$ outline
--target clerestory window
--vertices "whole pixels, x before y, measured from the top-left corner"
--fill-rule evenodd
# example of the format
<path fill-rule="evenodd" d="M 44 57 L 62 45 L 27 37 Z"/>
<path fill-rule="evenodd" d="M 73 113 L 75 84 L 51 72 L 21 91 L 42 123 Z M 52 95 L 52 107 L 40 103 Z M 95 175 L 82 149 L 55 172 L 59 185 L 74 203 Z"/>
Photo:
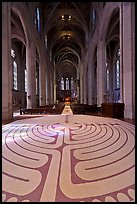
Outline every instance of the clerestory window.
<path fill-rule="evenodd" d="M 35 26 L 39 33 L 40 33 L 40 13 L 39 8 L 36 8 L 35 13 Z"/>

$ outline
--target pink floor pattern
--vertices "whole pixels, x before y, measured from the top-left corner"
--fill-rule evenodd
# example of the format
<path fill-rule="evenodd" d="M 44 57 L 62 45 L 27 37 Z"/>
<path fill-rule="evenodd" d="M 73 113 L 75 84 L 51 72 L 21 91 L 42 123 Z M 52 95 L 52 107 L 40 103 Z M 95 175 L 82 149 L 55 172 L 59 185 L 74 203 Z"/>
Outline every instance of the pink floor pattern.
<path fill-rule="evenodd" d="M 135 202 L 135 126 L 131 124 L 116 119 L 93 116 L 79 115 L 50 115 L 41 117 L 21 120 L 7 124 L 2 126 L 2 172 L 2 196 L 3 202 L 87 202 Z"/>

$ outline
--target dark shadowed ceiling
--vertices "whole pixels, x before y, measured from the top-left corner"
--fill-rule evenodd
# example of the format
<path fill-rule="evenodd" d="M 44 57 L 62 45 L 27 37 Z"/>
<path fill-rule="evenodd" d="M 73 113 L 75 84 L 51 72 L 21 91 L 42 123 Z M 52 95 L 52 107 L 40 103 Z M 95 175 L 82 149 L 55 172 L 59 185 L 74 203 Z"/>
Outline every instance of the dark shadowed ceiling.
<path fill-rule="evenodd" d="M 39 2 L 38 5 L 42 12 L 42 17 L 44 33 L 47 38 L 47 49 L 51 56 L 53 62 L 56 67 L 57 72 L 57 77 L 67 77 L 76 76 L 78 64 L 82 56 L 82 54 L 85 50 L 88 37 L 89 30 L 90 24 L 89 26 L 90 14 L 90 7 L 93 6 L 91 2 Z"/>
<path fill-rule="evenodd" d="M 77 72 L 80 62 L 85 54 L 89 43 L 88 40 L 91 33 L 90 31 L 93 30 L 92 20 L 93 16 L 93 8 L 97 13 L 103 2 L 58 2 L 46 1 L 44 2 L 25 2 L 26 6 L 33 12 L 37 8 L 39 8 L 40 14 L 41 34 L 42 39 L 44 34 L 45 41 L 45 46 L 48 54 L 55 68 L 57 78 L 66 77 L 77 77 Z M 15 11 L 11 13 L 12 19 L 12 29 L 13 33 L 16 33 L 24 39 L 25 39 L 25 35 L 23 29 L 17 29 L 22 28 L 20 20 Z M 14 19 L 19 22 L 14 22 Z M 25 42 L 21 41 L 25 44 Z"/>

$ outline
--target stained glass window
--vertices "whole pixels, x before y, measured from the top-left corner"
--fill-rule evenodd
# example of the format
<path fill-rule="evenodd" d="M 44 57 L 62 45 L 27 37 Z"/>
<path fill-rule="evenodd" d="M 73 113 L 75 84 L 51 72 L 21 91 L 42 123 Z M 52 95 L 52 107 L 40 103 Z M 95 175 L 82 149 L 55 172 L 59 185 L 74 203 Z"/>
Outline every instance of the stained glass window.
<path fill-rule="evenodd" d="M 72 76 L 71 78 L 71 90 L 75 89 L 74 88 L 74 81 Z"/>
<path fill-rule="evenodd" d="M 109 70 L 107 62 L 106 65 L 106 90 L 109 91 Z"/>
<path fill-rule="evenodd" d="M 27 70 L 25 68 L 25 92 L 27 92 Z"/>
<path fill-rule="evenodd" d="M 16 61 L 13 61 L 13 77 L 14 89 L 17 90 L 17 65 Z"/>
<path fill-rule="evenodd" d="M 115 69 L 115 73 L 116 85 L 116 89 L 119 89 L 120 87 L 120 50 L 119 48 L 116 54 L 117 59 L 116 60 Z"/>
<path fill-rule="evenodd" d="M 15 58 L 16 57 L 15 52 L 12 48 L 11 50 L 11 54 L 12 58 Z"/>
<path fill-rule="evenodd" d="M 66 78 L 66 90 L 69 90 L 69 80 L 70 79 Z"/>
<path fill-rule="evenodd" d="M 93 32 L 95 28 L 96 18 L 96 11 L 97 10 L 93 9 L 92 17 L 93 25 Z"/>
<path fill-rule="evenodd" d="M 12 62 L 13 76 L 13 88 L 14 90 L 18 90 L 18 85 L 17 82 L 18 84 L 17 79 L 17 64 L 15 60 L 16 56 L 15 52 L 12 48 L 11 51 Z"/>
<path fill-rule="evenodd" d="M 36 74 L 36 95 L 40 94 L 39 93 L 39 69 L 37 67 Z"/>
<path fill-rule="evenodd" d="M 116 63 L 116 88 L 120 88 L 120 67 L 119 60 L 117 60 Z"/>
<path fill-rule="evenodd" d="M 120 98 L 120 49 L 118 49 L 116 55 L 115 71 L 115 102 L 119 102 Z"/>
<path fill-rule="evenodd" d="M 62 76 L 61 81 L 61 90 L 64 90 L 64 80 Z"/>
<path fill-rule="evenodd" d="M 36 8 L 35 15 L 35 26 L 38 30 L 39 33 L 40 31 L 40 15 L 39 8 Z"/>

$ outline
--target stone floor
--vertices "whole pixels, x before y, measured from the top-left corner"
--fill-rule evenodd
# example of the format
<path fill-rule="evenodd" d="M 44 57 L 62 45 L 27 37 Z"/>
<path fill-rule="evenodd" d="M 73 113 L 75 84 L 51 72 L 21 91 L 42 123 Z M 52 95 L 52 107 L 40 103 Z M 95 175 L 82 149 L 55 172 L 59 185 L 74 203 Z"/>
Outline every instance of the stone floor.
<path fill-rule="evenodd" d="M 86 115 L 73 115 L 68 104 L 60 115 L 45 115 L 33 118 L 22 119 L 6 124 L 2 125 L 2 201 L 5 202 L 114 202 L 135 202 L 135 125 L 117 119 L 111 118 Z"/>

